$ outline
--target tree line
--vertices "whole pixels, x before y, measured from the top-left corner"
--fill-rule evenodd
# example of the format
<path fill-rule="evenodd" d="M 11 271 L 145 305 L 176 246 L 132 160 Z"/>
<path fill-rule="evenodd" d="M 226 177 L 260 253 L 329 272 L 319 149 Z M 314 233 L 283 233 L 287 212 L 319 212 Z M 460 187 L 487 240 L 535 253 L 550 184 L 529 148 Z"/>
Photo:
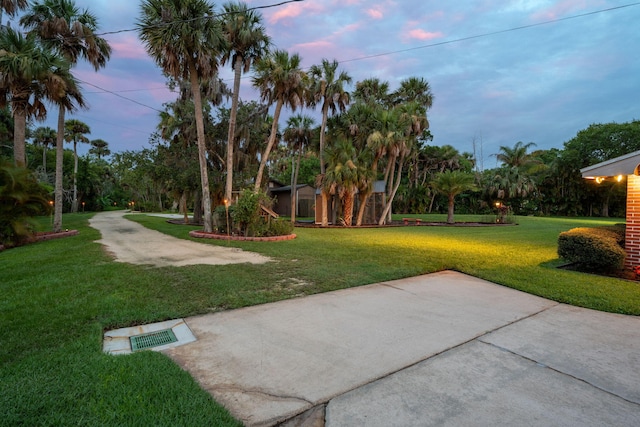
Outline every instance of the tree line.
<path fill-rule="evenodd" d="M 291 184 L 293 205 L 296 185 L 302 181 L 319 189 L 321 224 L 362 225 L 365 206 L 371 203 L 376 182 L 385 189 L 376 223 L 385 225 L 393 212 L 412 213 L 447 211 L 452 221 L 454 201 L 458 212 L 489 213 L 504 205 L 521 215 L 617 215 L 624 211 L 624 186 L 606 183 L 597 187 L 580 179 L 579 168 L 638 149 L 638 122 L 592 125 L 564 144 L 564 149 L 536 150 L 533 142 L 500 147 L 497 168 L 482 171 L 473 153 L 460 153 L 450 145 L 434 146 L 427 115 L 435 100 L 428 81 L 422 77 L 406 77 L 395 89 L 387 82 L 372 77 L 355 83 L 336 60 L 326 59 L 304 71 L 300 55 L 273 48 L 259 12 L 240 2 L 227 2 L 219 12 L 206 0 L 143 0 L 136 29 L 148 53 L 167 76 L 167 84 L 179 93 L 175 101 L 166 104 L 151 139 L 153 148 L 113 154 L 107 162 L 108 142 L 94 139 L 91 154 L 80 160 L 80 165 L 99 165 L 100 181 L 109 187 L 81 192 L 80 196 L 97 208 L 134 202 L 148 209 L 163 209 L 172 204 L 193 210 L 207 232 L 212 230 L 212 207 L 230 203 L 242 189 L 264 190 L 269 177 Z M 70 211 L 77 211 L 79 202 L 77 142 L 88 142 L 89 126 L 65 119 L 65 113 L 84 107 L 81 89 L 70 71 L 79 60 L 89 61 L 97 71 L 106 65 L 111 51 L 106 41 L 95 34 L 98 28 L 96 16 L 76 8 L 72 0 L 44 0 L 33 4 L 20 19 L 26 34 L 3 26 L 0 41 L 0 91 L 13 119 L 5 128 L 4 139 L 12 133 L 14 163 L 27 166 L 26 139 L 42 146 L 43 170 L 47 168 L 46 149 L 55 136 L 56 157 L 54 230 L 60 226 L 63 206 L 70 201 Z M 43 117 L 45 100 L 58 107 L 58 130 L 38 129 L 29 137 L 27 119 Z M 260 100 L 244 101 L 238 96 L 242 74 L 250 72 Z M 319 110 L 320 124 L 303 111 L 289 117 L 283 129 L 279 123 L 283 108 L 295 112 L 302 109 Z M 227 65 L 235 72 L 232 89 L 218 78 L 219 67 Z M 65 176 L 65 140 L 74 145 L 74 167 Z M 12 14 L 27 3 L 3 2 L 4 13 Z"/>

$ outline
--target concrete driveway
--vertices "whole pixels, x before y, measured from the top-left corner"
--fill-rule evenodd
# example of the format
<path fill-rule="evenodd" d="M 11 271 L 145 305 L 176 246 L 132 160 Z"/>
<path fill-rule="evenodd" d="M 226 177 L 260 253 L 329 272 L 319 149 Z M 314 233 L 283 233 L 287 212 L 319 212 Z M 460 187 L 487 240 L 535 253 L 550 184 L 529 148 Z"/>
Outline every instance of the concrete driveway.
<path fill-rule="evenodd" d="M 640 318 L 567 306 L 455 272 L 444 272 L 185 319 L 198 341 L 164 351 L 246 425 L 331 426 L 640 426 Z"/>
<path fill-rule="evenodd" d="M 249 426 L 285 425 L 292 426 L 640 426 L 640 318 L 600 312 L 563 305 L 456 272 L 443 272 L 185 319 L 174 323 L 186 325 L 197 341 L 161 350 L 187 371 L 236 417 Z M 102 241 L 119 261 L 158 265 L 184 265 L 196 263 L 265 262 L 269 259 L 255 254 L 176 239 L 144 228 L 112 212 L 95 215 L 90 224 L 102 232 Z"/>

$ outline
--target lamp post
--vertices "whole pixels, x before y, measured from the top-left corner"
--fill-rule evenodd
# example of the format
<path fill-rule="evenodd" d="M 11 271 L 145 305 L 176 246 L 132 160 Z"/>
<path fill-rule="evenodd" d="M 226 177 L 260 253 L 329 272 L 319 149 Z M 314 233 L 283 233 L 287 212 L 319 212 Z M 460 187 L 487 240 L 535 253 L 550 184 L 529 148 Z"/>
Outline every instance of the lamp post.
<path fill-rule="evenodd" d="M 229 241 L 230 239 L 230 231 L 229 212 L 229 202 L 225 197 L 224 201 L 226 216 L 226 227 L 228 238 Z"/>
<path fill-rule="evenodd" d="M 53 212 L 54 202 L 55 201 L 51 200 L 48 202 L 50 207 L 50 211 L 51 223 L 53 227 Z"/>

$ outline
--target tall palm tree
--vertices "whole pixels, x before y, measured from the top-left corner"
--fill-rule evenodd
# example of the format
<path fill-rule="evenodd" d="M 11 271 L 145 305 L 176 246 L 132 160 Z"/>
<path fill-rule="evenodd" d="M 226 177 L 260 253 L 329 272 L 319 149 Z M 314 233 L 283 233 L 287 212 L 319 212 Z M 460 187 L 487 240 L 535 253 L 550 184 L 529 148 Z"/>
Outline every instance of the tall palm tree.
<path fill-rule="evenodd" d="M 46 154 L 48 146 L 54 146 L 56 141 L 56 131 L 49 127 L 38 127 L 33 134 L 33 143 L 37 145 L 41 145 L 43 148 L 43 172 L 46 177 Z"/>
<path fill-rule="evenodd" d="M 68 142 L 73 142 L 74 163 L 73 178 L 73 195 L 71 211 L 75 214 L 78 210 L 77 187 L 78 162 L 77 145 L 79 143 L 90 143 L 89 138 L 84 135 L 91 133 L 90 127 L 81 121 L 76 119 L 70 119 L 65 122 L 65 140 Z"/>
<path fill-rule="evenodd" d="M 141 4 L 142 15 L 137 23 L 140 37 L 149 53 L 166 74 L 176 79 L 184 79 L 190 82 L 195 111 L 198 151 L 204 212 L 204 232 L 213 231 L 205 135 L 203 107 L 200 82 L 214 79 L 217 75 L 218 65 L 216 58 L 224 49 L 225 43 L 219 21 L 211 18 L 215 15 L 214 6 L 205 0 L 145 0 Z"/>
<path fill-rule="evenodd" d="M 324 155 L 326 131 L 327 119 L 330 111 L 334 115 L 337 111 L 344 112 L 350 101 L 350 97 L 344 86 L 351 83 L 352 79 L 345 71 L 338 72 L 338 66 L 339 64 L 337 60 L 330 61 L 323 58 L 320 65 L 314 65 L 310 68 L 309 73 L 310 78 L 309 91 L 310 105 L 314 105 L 321 104 L 322 121 L 321 122 L 319 140 L 319 155 L 321 175 L 325 175 L 325 166 Z M 328 225 L 327 210 L 328 200 L 325 192 L 321 192 L 323 211 L 322 226 Z"/>
<path fill-rule="evenodd" d="M 297 186 L 299 169 L 302 156 L 305 148 L 310 144 L 313 133 L 312 127 L 314 123 L 313 119 L 306 115 L 298 114 L 289 118 L 287 122 L 287 126 L 283 134 L 284 141 L 288 142 L 295 160 L 295 167 L 292 168 L 291 187 L 291 222 L 295 223 L 297 200 Z"/>
<path fill-rule="evenodd" d="M 452 224 L 454 223 L 454 205 L 456 196 L 466 191 L 476 190 L 475 177 L 472 173 L 457 170 L 455 171 L 447 170 L 447 171 L 437 174 L 435 178 L 431 183 L 432 188 L 436 191 L 447 196 L 448 200 L 448 208 L 447 223 Z"/>
<path fill-rule="evenodd" d="M 264 170 L 270 153 L 275 143 L 278 131 L 278 122 L 283 106 L 287 106 L 294 110 L 303 104 L 306 75 L 300 67 L 301 59 L 297 52 L 290 56 L 288 52 L 283 50 L 276 50 L 254 64 L 253 85 L 259 89 L 262 101 L 270 104 L 276 103 L 271 130 L 268 142 L 264 152 L 261 157 L 260 164 L 256 178 L 254 190 L 258 192 L 261 188 Z"/>
<path fill-rule="evenodd" d="M 227 45 L 222 55 L 221 61 L 223 65 L 230 61 L 234 74 L 234 83 L 231 108 L 230 112 L 227 144 L 225 200 L 232 201 L 234 140 L 238 108 L 241 74 L 248 72 L 254 62 L 261 59 L 267 52 L 270 44 L 270 40 L 262 23 L 262 16 L 254 10 L 248 10 L 246 3 L 228 2 L 223 6 L 224 16 L 222 22 L 223 33 L 227 40 Z"/>
<path fill-rule="evenodd" d="M 44 0 L 35 2 L 27 13 L 22 16 L 20 23 L 32 34 L 36 35 L 43 45 L 57 52 L 67 60 L 73 66 L 81 59 L 85 60 L 91 64 L 96 71 L 105 66 L 110 57 L 111 49 L 107 41 L 96 34 L 99 28 L 97 17 L 87 10 L 80 10 L 72 0 Z M 79 108 L 85 107 L 79 86 L 74 78 L 74 84 L 69 86 L 69 90 L 59 93 L 54 101 L 58 106 L 58 114 L 56 152 L 56 169 L 54 219 L 54 231 L 60 231 L 62 224 L 63 192 L 63 167 L 65 124 L 65 116 L 67 111 L 72 112 Z"/>
<path fill-rule="evenodd" d="M 104 156 L 107 156 L 111 154 L 111 152 L 108 147 L 108 142 L 102 139 L 95 139 L 90 141 L 91 148 L 88 153 L 95 154 L 99 160 Z"/>
<path fill-rule="evenodd" d="M 31 35 L 24 36 L 11 28 L 5 28 L 0 33 L 0 102 L 3 106 L 10 102 L 14 118 L 14 160 L 17 166 L 26 166 L 25 152 L 26 122 L 28 118 L 44 119 L 46 115 L 45 98 L 57 91 L 63 90 L 67 83 L 65 79 L 68 75 L 68 63 L 62 58 L 50 51 L 39 46 L 35 37 Z"/>
<path fill-rule="evenodd" d="M 377 78 L 369 78 L 356 83 L 356 87 L 353 93 L 353 97 L 357 102 L 361 102 L 368 105 L 389 106 L 390 104 L 389 83 L 385 81 L 381 81 Z"/>

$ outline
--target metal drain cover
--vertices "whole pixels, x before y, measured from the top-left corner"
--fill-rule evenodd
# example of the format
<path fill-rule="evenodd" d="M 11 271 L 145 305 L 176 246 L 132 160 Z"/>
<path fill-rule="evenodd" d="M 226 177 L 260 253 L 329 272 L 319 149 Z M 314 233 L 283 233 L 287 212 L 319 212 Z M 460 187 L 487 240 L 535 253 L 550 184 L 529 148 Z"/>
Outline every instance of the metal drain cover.
<path fill-rule="evenodd" d="M 159 346 L 176 342 L 178 341 L 172 329 L 165 329 L 167 330 L 162 330 L 134 336 L 130 337 L 131 350 L 136 351 Z"/>

